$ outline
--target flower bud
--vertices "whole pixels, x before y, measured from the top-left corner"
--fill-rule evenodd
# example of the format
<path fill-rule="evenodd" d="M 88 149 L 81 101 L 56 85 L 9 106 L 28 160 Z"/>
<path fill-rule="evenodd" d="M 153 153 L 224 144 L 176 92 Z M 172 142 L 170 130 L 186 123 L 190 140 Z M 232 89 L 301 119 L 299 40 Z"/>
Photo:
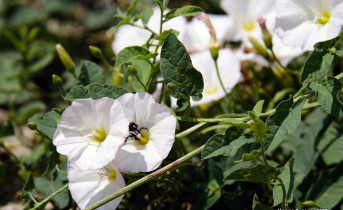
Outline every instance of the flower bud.
<path fill-rule="evenodd" d="M 267 49 L 271 49 L 273 48 L 272 37 L 271 33 L 269 31 L 266 27 L 265 22 L 266 24 L 266 19 L 262 18 L 259 18 L 258 21 L 260 26 L 262 30 L 262 37 L 265 44 L 267 48 Z"/>
<path fill-rule="evenodd" d="M 32 122 L 28 122 L 27 126 L 28 124 L 28 128 L 30 128 L 32 130 L 36 130 L 37 128 L 37 127 L 36 123 L 35 123 L 31 121 Z"/>
<path fill-rule="evenodd" d="M 65 67 L 67 71 L 72 72 L 70 73 L 75 74 L 75 65 L 73 61 L 70 56 L 61 44 L 57 44 L 56 47 L 57 53 L 61 61 Z"/>
<path fill-rule="evenodd" d="M 221 47 L 219 43 L 216 39 L 212 39 L 211 37 L 210 42 L 209 49 L 212 57 L 215 61 L 216 60 L 218 59 L 219 51 Z"/>
<path fill-rule="evenodd" d="M 90 45 L 89 48 L 89 49 L 93 56 L 97 58 L 101 58 L 102 56 L 102 52 L 98 47 Z"/>
<path fill-rule="evenodd" d="M 58 76 L 54 74 L 53 73 L 52 78 L 53 84 L 57 87 L 61 87 L 63 84 L 61 77 Z"/>
<path fill-rule="evenodd" d="M 251 36 L 248 37 L 250 41 L 253 45 L 256 50 L 257 50 L 259 54 L 263 56 L 263 57 L 269 61 L 270 60 L 270 56 L 267 50 L 258 40 Z"/>
<path fill-rule="evenodd" d="M 176 93 L 177 89 L 176 91 L 176 85 L 174 83 L 170 82 L 167 84 L 167 86 L 168 90 L 172 93 Z"/>

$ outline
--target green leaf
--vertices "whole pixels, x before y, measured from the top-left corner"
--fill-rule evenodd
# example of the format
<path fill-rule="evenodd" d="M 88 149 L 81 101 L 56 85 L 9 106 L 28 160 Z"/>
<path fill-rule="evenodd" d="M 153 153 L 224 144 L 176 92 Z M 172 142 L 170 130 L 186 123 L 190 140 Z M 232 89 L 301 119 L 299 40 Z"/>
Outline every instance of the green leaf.
<path fill-rule="evenodd" d="M 309 186 L 309 190 L 306 195 L 305 200 L 313 200 L 315 204 L 323 208 L 332 209 L 336 209 L 334 208 L 343 198 L 343 174 L 342 176 L 343 165 L 340 164 L 333 168 L 324 169 L 317 174 L 310 180 L 311 186 Z"/>
<path fill-rule="evenodd" d="M 118 23 L 118 24 L 110 28 L 110 32 L 114 33 L 113 34 L 117 31 L 120 26 L 124 25 L 129 24 L 131 19 L 129 18 L 131 17 L 127 17 L 123 19 Z"/>
<path fill-rule="evenodd" d="M 137 75 L 144 85 L 146 87 L 147 87 L 152 71 L 151 66 L 149 62 L 145 60 L 140 60 L 136 59 L 132 61 L 132 66 L 136 69 L 137 73 Z M 140 82 L 138 82 L 135 78 L 132 83 L 133 87 L 134 87 L 135 91 L 145 91 L 145 89 Z"/>
<path fill-rule="evenodd" d="M 204 11 L 199 7 L 190 5 L 188 5 L 181 8 L 175 9 L 174 9 L 168 12 L 165 16 L 167 19 L 171 19 L 175 17 L 182 16 L 195 16 L 199 14 Z"/>
<path fill-rule="evenodd" d="M 161 41 L 165 40 L 168 35 L 172 33 L 173 34 L 176 36 L 177 36 L 181 33 L 179 31 L 172 29 L 168 29 L 170 30 L 166 30 L 164 31 L 160 34 L 156 36 L 155 37 L 156 40 L 160 40 Z"/>
<path fill-rule="evenodd" d="M 244 181 L 251 182 L 260 182 L 269 183 L 275 180 L 279 172 L 274 168 L 270 166 L 266 165 L 258 165 L 253 168 L 242 168 L 235 171 L 228 175 L 225 179 L 226 180 Z"/>
<path fill-rule="evenodd" d="M 341 32 L 340 35 L 330 40 L 318 43 L 314 46 L 315 48 L 305 63 L 302 73 L 301 78 L 302 83 L 311 90 L 315 91 L 318 102 L 323 108 L 326 111 L 330 114 L 335 117 L 343 117 L 343 106 L 337 98 L 337 93 L 342 88 L 342 84 L 336 79 L 328 75 L 332 64 L 336 55 L 336 50 L 332 48 L 338 40 L 342 38 L 343 32 Z"/>
<path fill-rule="evenodd" d="M 53 109 L 53 110 L 43 115 L 39 114 L 36 114 L 29 119 L 30 124 L 31 123 L 34 123 L 36 126 L 36 130 L 42 135 L 50 140 L 52 140 L 57 127 L 58 122 L 59 123 L 62 113 L 62 111 L 58 109 Z"/>
<path fill-rule="evenodd" d="M 257 102 L 253 109 L 254 112 L 257 116 L 258 118 L 259 116 L 262 112 L 264 101 L 265 100 L 259 100 L 261 101 Z"/>
<path fill-rule="evenodd" d="M 162 14 L 164 10 L 165 12 L 166 8 L 163 4 L 164 3 L 162 3 L 158 0 L 154 0 L 154 1 L 159 7 L 161 11 Z"/>
<path fill-rule="evenodd" d="M 153 9 L 149 8 L 151 9 L 144 10 L 140 16 L 142 21 L 144 25 L 147 25 L 150 19 L 153 14 Z"/>
<path fill-rule="evenodd" d="M 24 105 L 19 108 L 15 115 L 15 120 L 18 125 L 21 125 L 27 122 L 27 120 L 35 114 L 46 109 L 46 105 L 43 103 L 38 101 L 36 102 L 32 102 Z"/>
<path fill-rule="evenodd" d="M 120 51 L 117 56 L 115 65 L 118 66 L 120 66 L 125 63 L 130 62 L 135 59 L 139 56 L 146 56 L 150 54 L 150 52 L 148 49 L 138 46 L 129 46 Z"/>
<path fill-rule="evenodd" d="M 343 161 L 343 155 L 340 154 L 340 143 L 342 142 L 343 138 L 343 136 L 341 136 L 341 137 L 332 143 L 321 155 L 321 156 L 323 160 L 326 164 L 327 165 L 337 164 Z"/>
<path fill-rule="evenodd" d="M 85 60 L 81 62 L 80 69 L 81 67 L 80 72 L 78 79 L 78 84 L 81 85 L 85 85 L 85 86 L 93 83 L 104 84 L 109 84 L 110 82 L 103 74 L 103 68 L 91 61 Z"/>
<path fill-rule="evenodd" d="M 236 126 L 232 126 L 226 130 L 225 135 L 219 134 L 217 134 L 211 137 L 206 143 L 201 155 L 202 160 L 221 155 L 228 154 L 233 150 L 232 144 L 230 147 L 230 143 L 235 140 L 240 138 L 244 133 L 244 129 Z M 246 142 L 242 139 L 240 141 L 242 145 Z"/>
<path fill-rule="evenodd" d="M 294 160 L 296 159 L 292 158 L 285 164 L 285 165 L 282 172 L 279 176 L 279 177 L 282 181 L 285 187 L 286 193 L 286 201 L 290 204 L 293 200 L 294 179 L 293 168 Z M 273 197 L 274 201 L 273 206 L 274 206 L 278 205 L 282 203 L 283 195 L 282 189 L 280 185 L 275 185 L 273 189 Z"/>
<path fill-rule="evenodd" d="M 339 143 L 338 144 L 338 148 L 341 156 L 343 156 L 343 136 L 341 136 L 338 141 Z"/>
<path fill-rule="evenodd" d="M 194 101 L 199 101 L 202 97 L 202 93 L 204 85 L 203 80 L 202 74 L 193 67 L 191 60 L 185 48 L 182 44 L 177 38 L 174 34 L 169 34 L 165 40 L 162 49 L 161 56 L 160 67 L 164 80 L 165 84 L 172 83 L 176 84 L 176 89 L 184 98 L 188 98 L 191 96 Z M 170 93 L 173 97 L 178 99 L 181 97 L 174 92 Z"/>
<path fill-rule="evenodd" d="M 287 139 L 289 135 L 295 131 L 301 121 L 301 110 L 306 101 L 304 97 L 299 98 L 293 105 L 293 98 L 291 97 L 288 99 L 283 101 L 277 106 L 274 114 L 269 117 L 266 122 L 267 130 L 267 137 L 265 140 L 265 145 L 266 151 L 271 151 L 276 147 L 283 141 Z"/>
<path fill-rule="evenodd" d="M 54 169 L 55 167 L 59 162 L 59 154 L 56 150 L 56 147 L 55 146 L 51 146 L 54 148 L 52 148 L 52 152 L 49 158 L 48 166 L 47 167 L 43 175 L 47 174 L 48 173 Z"/>
<path fill-rule="evenodd" d="M 327 112 L 334 117 L 341 117 L 343 114 L 342 109 L 343 111 L 343 107 L 340 101 L 338 100 L 337 95 L 340 90 L 341 90 L 342 86 L 341 82 L 335 78 L 328 76 L 324 76 L 321 81 L 313 81 L 313 82 L 309 84 L 309 88 L 314 91 L 315 91 L 318 102 L 326 112 Z"/>
<path fill-rule="evenodd" d="M 72 88 L 65 97 L 66 100 L 72 101 L 76 99 L 87 98 L 98 99 L 103 97 L 107 97 L 115 99 L 124 94 L 128 92 L 127 91 L 119 86 L 110 85 L 90 84 L 92 85 L 85 86 L 79 85 Z"/>
<path fill-rule="evenodd" d="M 329 117 L 321 108 L 317 108 L 317 109 L 310 113 L 304 121 L 299 126 L 296 132 L 293 133 L 291 137 L 293 145 L 296 146 L 295 150 L 296 150 L 293 156 L 295 159 L 293 169 L 295 173 L 295 186 L 300 185 L 305 177 L 309 174 L 321 153 L 330 145 L 335 141 L 342 136 L 342 132 L 339 126 L 336 122 L 332 122 L 332 118 Z"/>
<path fill-rule="evenodd" d="M 252 210 L 272 210 L 272 208 L 263 204 L 259 201 L 258 197 L 255 193 L 254 195 L 252 207 Z"/>
<path fill-rule="evenodd" d="M 56 179 L 53 179 L 51 173 L 49 177 L 50 178 L 44 177 L 35 177 L 34 179 L 37 192 L 38 191 L 42 193 L 46 197 L 50 195 L 58 190 L 64 186 L 67 180 L 67 177 L 59 173 L 57 173 L 57 175 Z M 63 209 L 68 206 L 70 198 L 69 199 L 69 194 L 68 190 L 65 190 L 53 197 L 52 199 L 59 209 Z"/>
<path fill-rule="evenodd" d="M 242 155 L 242 159 L 237 161 L 235 161 L 235 163 L 249 161 L 253 160 L 257 160 L 262 154 L 263 153 L 259 150 L 253 150 L 253 151 L 249 153 L 245 153 Z"/>
<path fill-rule="evenodd" d="M 20 198 L 23 199 L 24 202 L 26 202 L 30 199 L 30 195 L 29 194 L 35 187 L 31 171 L 28 175 L 28 177 L 24 185 L 24 187 L 21 195 Z"/>

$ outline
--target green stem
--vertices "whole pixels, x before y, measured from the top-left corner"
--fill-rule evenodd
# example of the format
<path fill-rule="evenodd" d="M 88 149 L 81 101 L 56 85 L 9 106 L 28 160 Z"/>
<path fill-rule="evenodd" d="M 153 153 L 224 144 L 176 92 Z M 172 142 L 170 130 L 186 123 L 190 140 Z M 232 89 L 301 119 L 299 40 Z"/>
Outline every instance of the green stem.
<path fill-rule="evenodd" d="M 288 209 L 288 206 L 286 202 L 286 190 L 284 185 L 282 179 L 278 177 L 277 179 L 280 183 L 280 184 L 283 194 L 281 206 L 282 209 Z"/>
<path fill-rule="evenodd" d="M 343 72 L 339 74 L 334 77 L 339 80 L 343 78 Z"/>
<path fill-rule="evenodd" d="M 37 209 L 44 204 L 50 200 L 55 196 L 63 191 L 68 188 L 69 183 L 67 183 L 67 184 L 63 186 L 63 187 L 59 189 L 55 192 L 50 195 L 50 196 L 46 198 L 42 201 L 36 204 L 31 210 L 33 210 Z"/>
<path fill-rule="evenodd" d="M 266 158 L 265 151 L 264 142 L 262 138 L 259 138 L 259 141 L 261 145 L 262 154 L 263 160 L 265 164 L 265 165 L 269 166 L 269 165 Z"/>
<path fill-rule="evenodd" d="M 244 120 L 248 120 L 250 118 L 244 119 L 246 118 L 195 118 L 180 116 L 176 116 L 177 120 L 179 120 L 189 122 L 193 122 L 200 123 L 198 122 L 216 123 L 224 123 L 241 126 L 245 127 L 246 123 L 245 124 Z"/>
<path fill-rule="evenodd" d="M 20 165 L 21 168 L 25 168 L 23 163 L 11 150 L 6 147 L 2 139 L 0 137 L 0 147 L 1 147 L 11 156 L 12 156 L 17 163 L 19 165 Z"/>
<path fill-rule="evenodd" d="M 168 171 L 181 163 L 186 161 L 198 154 L 203 150 L 204 146 L 205 145 L 203 145 L 175 161 L 160 169 L 128 185 L 120 190 L 109 196 L 105 198 L 86 208 L 85 210 L 90 210 L 95 209 L 99 207 L 128 192 L 149 181 L 160 176 L 167 171 Z"/>
<path fill-rule="evenodd" d="M 197 124 L 186 130 L 180 133 L 175 135 L 176 136 L 174 137 L 179 139 L 185 136 L 186 136 L 194 131 L 198 129 L 206 124 L 206 122 L 202 122 L 198 124 Z"/>
<path fill-rule="evenodd" d="M 29 195 L 32 200 L 36 205 L 38 202 L 34 197 L 30 191 L 29 194 Z"/>
<path fill-rule="evenodd" d="M 271 52 L 274 59 L 279 66 L 287 72 L 294 75 L 298 76 L 301 74 L 297 71 L 295 71 L 290 69 L 286 67 L 282 64 L 281 63 L 275 54 L 273 49 L 271 49 Z"/>
<path fill-rule="evenodd" d="M 228 94 L 226 91 L 225 86 L 224 86 L 220 76 L 219 67 L 218 66 L 217 59 L 215 59 L 214 62 L 215 62 L 215 66 L 218 79 L 223 90 L 225 94 L 226 97 Z"/>

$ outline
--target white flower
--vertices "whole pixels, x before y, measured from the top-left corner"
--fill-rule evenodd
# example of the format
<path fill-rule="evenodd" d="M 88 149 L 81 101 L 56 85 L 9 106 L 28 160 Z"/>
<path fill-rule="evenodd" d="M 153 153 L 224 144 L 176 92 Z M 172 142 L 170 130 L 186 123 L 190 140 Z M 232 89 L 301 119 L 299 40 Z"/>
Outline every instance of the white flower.
<path fill-rule="evenodd" d="M 150 94 L 143 92 L 137 92 L 136 94 L 128 93 L 123 95 L 116 100 L 120 101 L 125 107 L 125 112 L 126 116 L 130 121 L 130 127 L 136 126 L 135 132 L 131 131 L 131 137 L 128 137 L 125 144 L 121 148 L 116 155 L 116 157 L 113 162 L 121 172 L 146 172 L 151 171 L 157 168 L 167 156 L 173 144 L 176 124 L 176 119 L 170 112 L 168 108 L 160 104 L 156 103 L 152 96 Z M 128 130 L 129 126 L 125 128 Z"/>
<path fill-rule="evenodd" d="M 249 39 L 250 36 L 254 38 L 264 45 L 262 38 L 262 30 L 259 24 L 260 19 L 266 19 L 266 27 L 272 35 L 273 50 L 276 56 L 283 65 L 287 65 L 292 59 L 304 52 L 300 47 L 291 46 L 287 46 L 281 42 L 280 38 L 277 36 L 275 28 L 276 4 L 277 0 L 263 0 L 259 1 L 253 0 L 245 0 L 241 1 L 235 0 L 222 0 L 221 5 L 224 10 L 232 16 L 230 16 L 233 20 L 233 25 L 231 22 L 232 27 L 228 34 L 227 39 L 235 41 L 242 41 L 242 47 L 237 54 L 242 60 L 251 60 L 264 65 L 268 65 L 265 59 L 261 56 L 251 53 L 247 53 L 243 52 L 244 47 L 253 47 Z"/>
<path fill-rule="evenodd" d="M 295 46 L 300 46 L 305 50 L 313 50 L 313 46 L 315 43 L 333 38 L 337 36 L 342 28 L 343 22 L 343 1 L 339 0 L 278 0 L 276 5 L 277 7 L 277 19 L 276 21 L 277 31 L 284 44 Z"/>
<path fill-rule="evenodd" d="M 78 99 L 73 102 L 71 106 L 67 107 L 63 113 L 59 124 L 53 138 L 53 143 L 56 147 L 58 152 L 67 156 L 69 161 L 75 162 L 78 167 L 83 170 L 100 168 L 107 164 L 115 158 L 115 155 L 118 150 L 124 143 L 125 138 L 128 134 L 127 127 L 129 123 L 124 114 L 121 104 L 113 99 L 112 99 L 106 97 L 98 100 L 88 99 Z"/>
<path fill-rule="evenodd" d="M 228 13 L 233 20 L 231 31 L 230 29 L 229 39 L 235 41 L 243 41 L 243 45 L 248 46 L 252 46 L 248 38 L 250 36 L 262 41 L 262 31 L 259 25 L 258 20 L 259 18 L 263 18 L 267 20 L 266 25 L 268 29 L 273 28 L 275 15 L 275 0 L 259 0 L 261 1 L 253 0 L 222 0 L 221 5 L 222 9 Z"/>
<path fill-rule="evenodd" d="M 123 49 L 129 46 L 134 46 L 136 45 L 141 46 L 145 44 L 151 35 L 152 33 L 148 30 L 130 25 L 123 25 L 116 31 L 114 40 L 112 46 L 113 51 L 117 54 Z M 174 29 L 180 32 L 179 37 L 183 36 L 182 32 L 184 29 L 186 23 L 186 19 L 182 16 L 171 19 L 171 20 L 163 24 L 163 30 Z M 155 7 L 153 10 L 153 14 L 150 19 L 147 25 L 151 30 L 158 34 L 160 27 L 160 21 L 161 13 L 159 8 Z M 144 26 L 141 20 L 134 23 L 140 26 Z"/>
<path fill-rule="evenodd" d="M 218 100 L 224 97 L 225 94 L 219 82 L 215 67 L 215 64 L 212 58 L 209 50 L 196 53 L 190 55 L 193 65 L 197 70 L 201 72 L 203 76 L 204 82 L 203 98 L 199 101 L 192 101 L 191 104 L 192 106 L 197 105 L 208 103 L 214 100 Z M 230 92 L 232 89 L 238 82 L 241 76 L 240 67 L 240 62 L 237 56 L 228 49 L 220 49 L 219 52 L 218 63 L 219 73 L 222 81 L 227 92 Z"/>
<path fill-rule="evenodd" d="M 69 188 L 72 197 L 80 208 L 83 209 L 108 196 L 125 187 L 125 182 L 122 176 L 116 167 L 112 163 L 102 168 L 98 169 L 90 169 L 85 171 L 81 170 L 76 166 L 74 162 L 68 161 L 68 172 Z M 100 210 L 115 209 L 119 204 L 124 195 L 121 196 L 98 208 L 96 208 Z"/>
<path fill-rule="evenodd" d="M 191 53 L 200 51 L 208 49 L 210 44 L 210 38 L 209 28 L 205 25 L 203 21 L 199 20 L 199 18 L 194 18 L 187 24 L 185 34 L 180 40 L 185 46 L 188 52 Z M 206 14 L 213 26 L 216 36 L 216 38 L 220 44 L 224 43 L 226 36 L 231 26 L 232 20 L 229 16 L 225 15 L 218 15 Z"/>

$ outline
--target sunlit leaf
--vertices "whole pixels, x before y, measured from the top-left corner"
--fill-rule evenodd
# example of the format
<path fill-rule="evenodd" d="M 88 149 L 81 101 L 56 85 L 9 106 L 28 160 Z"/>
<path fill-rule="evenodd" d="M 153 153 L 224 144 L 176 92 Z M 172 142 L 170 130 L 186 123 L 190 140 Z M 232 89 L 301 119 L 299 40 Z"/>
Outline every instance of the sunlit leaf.
<path fill-rule="evenodd" d="M 109 85 L 92 84 L 87 86 L 79 85 L 72 88 L 65 97 L 66 100 L 72 101 L 76 99 L 84 98 L 88 98 L 97 99 L 104 97 L 107 97 L 115 99 L 124 94 L 128 92 L 127 91 L 119 86 Z"/>
<path fill-rule="evenodd" d="M 291 203 L 293 199 L 294 180 L 293 167 L 294 162 L 294 158 L 291 158 L 285 165 L 279 177 L 282 181 L 284 185 L 286 193 L 286 202 Z M 282 188 L 280 185 L 275 185 L 273 189 L 273 197 L 274 201 L 273 206 L 277 206 L 278 205 L 282 202 L 283 197 L 283 193 Z M 279 183 L 278 179 L 275 183 Z"/>

